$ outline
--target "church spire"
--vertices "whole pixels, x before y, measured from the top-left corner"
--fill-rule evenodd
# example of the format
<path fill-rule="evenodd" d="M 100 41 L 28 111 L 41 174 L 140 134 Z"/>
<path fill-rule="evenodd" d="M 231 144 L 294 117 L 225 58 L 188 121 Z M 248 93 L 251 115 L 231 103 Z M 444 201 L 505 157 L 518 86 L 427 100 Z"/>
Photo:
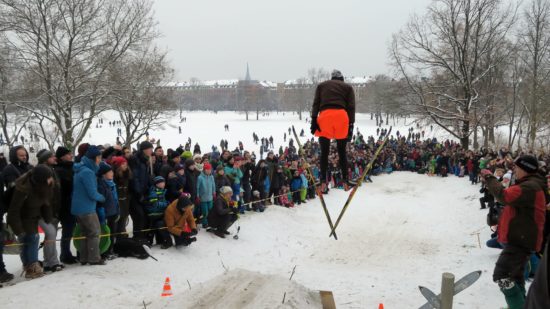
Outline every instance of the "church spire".
<path fill-rule="evenodd" d="M 247 63 L 247 67 L 245 81 L 250 81 L 251 79 L 250 75 L 248 61 Z"/>

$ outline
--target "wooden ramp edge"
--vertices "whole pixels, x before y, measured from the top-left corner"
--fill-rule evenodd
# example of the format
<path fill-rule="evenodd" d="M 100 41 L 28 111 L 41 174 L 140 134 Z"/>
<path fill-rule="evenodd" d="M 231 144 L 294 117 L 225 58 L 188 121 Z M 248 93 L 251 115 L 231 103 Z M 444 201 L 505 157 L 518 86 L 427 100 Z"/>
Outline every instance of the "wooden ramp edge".
<path fill-rule="evenodd" d="M 332 291 L 320 291 L 319 290 L 321 299 L 322 307 L 324 309 L 336 309 L 336 307 Z"/>

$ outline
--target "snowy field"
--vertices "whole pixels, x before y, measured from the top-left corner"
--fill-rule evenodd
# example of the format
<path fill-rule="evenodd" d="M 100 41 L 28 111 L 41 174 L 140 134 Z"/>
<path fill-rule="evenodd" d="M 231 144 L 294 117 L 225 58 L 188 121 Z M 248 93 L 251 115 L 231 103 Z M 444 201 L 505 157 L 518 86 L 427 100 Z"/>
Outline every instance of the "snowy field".
<path fill-rule="evenodd" d="M 373 177 L 374 183 L 366 184 L 359 189 L 338 230 L 339 241 L 328 237 L 329 228 L 318 199 L 292 209 L 272 206 L 263 213 L 246 213 L 230 231 L 234 233 L 237 225 L 241 226 L 239 241 L 231 238 L 221 239 L 204 231 L 199 231 L 198 241 L 187 248 L 162 250 L 153 247 L 153 252 L 158 260 L 116 259 L 103 266 L 68 266 L 64 271 L 27 282 L 20 277 L 21 265 L 17 256 L 5 256 L 8 270 L 16 275 L 16 285 L 0 289 L 2 308 L 143 308 L 145 303 L 148 308 L 186 308 L 192 295 L 201 295 L 205 304 L 216 304 L 220 308 L 241 308 L 237 298 L 244 287 L 226 278 L 244 270 L 288 278 L 296 266 L 292 280 L 297 286 L 277 284 L 274 289 L 258 288 L 258 293 L 249 293 L 248 297 L 266 301 L 260 308 L 300 308 L 289 290 L 286 305 L 281 305 L 285 288 L 333 291 L 338 308 L 377 308 L 380 302 L 387 308 L 417 308 L 425 302 L 418 290 L 418 284 L 438 291 L 442 272 L 452 272 L 459 278 L 474 270 L 484 271 L 479 281 L 455 297 L 455 308 L 499 308 L 505 306 L 504 298 L 490 278 L 499 250 L 485 248 L 484 243 L 491 233 L 485 223 L 485 212 L 479 210 L 479 187 L 470 185 L 467 179 L 431 177 L 405 172 Z M 304 128 L 309 136 L 309 125 L 291 113 L 272 113 L 268 119 L 246 122 L 243 115 L 232 113 L 213 113 L 197 112 L 187 114 L 187 122 L 181 124 L 184 134 L 178 135 L 178 120 L 169 121 L 163 130 L 151 132 L 151 137 L 160 139 L 165 148 L 184 144 L 190 134 L 194 142 L 199 141 L 204 152 L 213 144 L 218 145 L 221 138 L 227 139 L 233 149 L 241 139 L 247 149 L 252 149 L 252 131 L 263 137 L 274 136 L 276 149 L 282 144 L 284 131 L 293 123 L 298 131 Z M 91 130 L 91 143 L 114 143 L 116 128 L 109 128 L 107 121 L 117 119 L 111 114 L 107 114 L 103 128 Z M 348 195 L 340 190 L 332 190 L 325 200 L 334 221 Z M 371 135 L 376 129 L 369 115 L 358 115 L 356 125 L 364 135 Z M 174 297 L 160 298 L 165 277 L 170 277 Z M 218 292 L 203 293 L 215 283 L 220 287 Z M 474 234 L 481 230 L 481 249 Z M 401 122 L 394 130 L 407 131 Z M 230 127 L 230 132 L 224 132 L 223 126 L 226 122 Z M 224 296 L 225 305 L 215 301 Z"/>

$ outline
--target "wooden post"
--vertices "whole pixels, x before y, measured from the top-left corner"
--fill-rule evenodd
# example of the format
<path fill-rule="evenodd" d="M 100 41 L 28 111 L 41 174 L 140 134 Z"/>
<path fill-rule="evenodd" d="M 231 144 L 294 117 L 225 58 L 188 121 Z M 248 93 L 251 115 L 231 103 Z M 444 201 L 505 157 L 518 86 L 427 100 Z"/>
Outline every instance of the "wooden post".
<path fill-rule="evenodd" d="M 451 273 L 443 273 L 442 277 L 441 294 L 441 309 L 452 309 L 454 290 L 454 284 L 455 278 L 453 274 Z"/>

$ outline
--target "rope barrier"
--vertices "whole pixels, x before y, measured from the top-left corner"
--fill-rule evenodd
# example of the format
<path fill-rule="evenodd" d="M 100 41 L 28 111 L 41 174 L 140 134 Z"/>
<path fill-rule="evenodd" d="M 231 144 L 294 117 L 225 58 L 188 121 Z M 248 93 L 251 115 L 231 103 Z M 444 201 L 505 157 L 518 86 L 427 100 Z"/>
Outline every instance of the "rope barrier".
<path fill-rule="evenodd" d="M 59 242 L 65 240 L 82 240 L 88 238 L 84 236 L 80 236 L 78 237 L 63 238 L 52 240 L 45 240 L 42 242 L 46 243 Z M 139 230 L 134 231 L 131 233 L 138 233 L 149 232 L 168 229 L 168 227 L 164 227 L 156 228 L 150 228 Z M 116 232 L 118 233 L 99 234 L 99 238 L 103 237 L 107 237 L 125 235 L 129 235 L 129 232 Z M 242 207 L 256 203 L 271 200 L 271 197 L 255 201 L 242 204 Z M 290 191 L 286 193 L 272 196 L 274 198 L 279 198 L 279 197 L 298 192 L 301 192 L 304 188 L 299 189 L 301 190 Z M 5 244 L 4 247 L 13 247 L 26 245 L 23 243 L 13 243 L 11 244 Z M 310 185 L 304 189 L 308 189 L 313 187 L 316 185 Z M 184 226 L 174 226 L 177 227 L 184 228 Z M 235 206 L 231 206 L 229 207 L 236 208 Z M 203 217 L 201 216 L 199 219 Z"/>

